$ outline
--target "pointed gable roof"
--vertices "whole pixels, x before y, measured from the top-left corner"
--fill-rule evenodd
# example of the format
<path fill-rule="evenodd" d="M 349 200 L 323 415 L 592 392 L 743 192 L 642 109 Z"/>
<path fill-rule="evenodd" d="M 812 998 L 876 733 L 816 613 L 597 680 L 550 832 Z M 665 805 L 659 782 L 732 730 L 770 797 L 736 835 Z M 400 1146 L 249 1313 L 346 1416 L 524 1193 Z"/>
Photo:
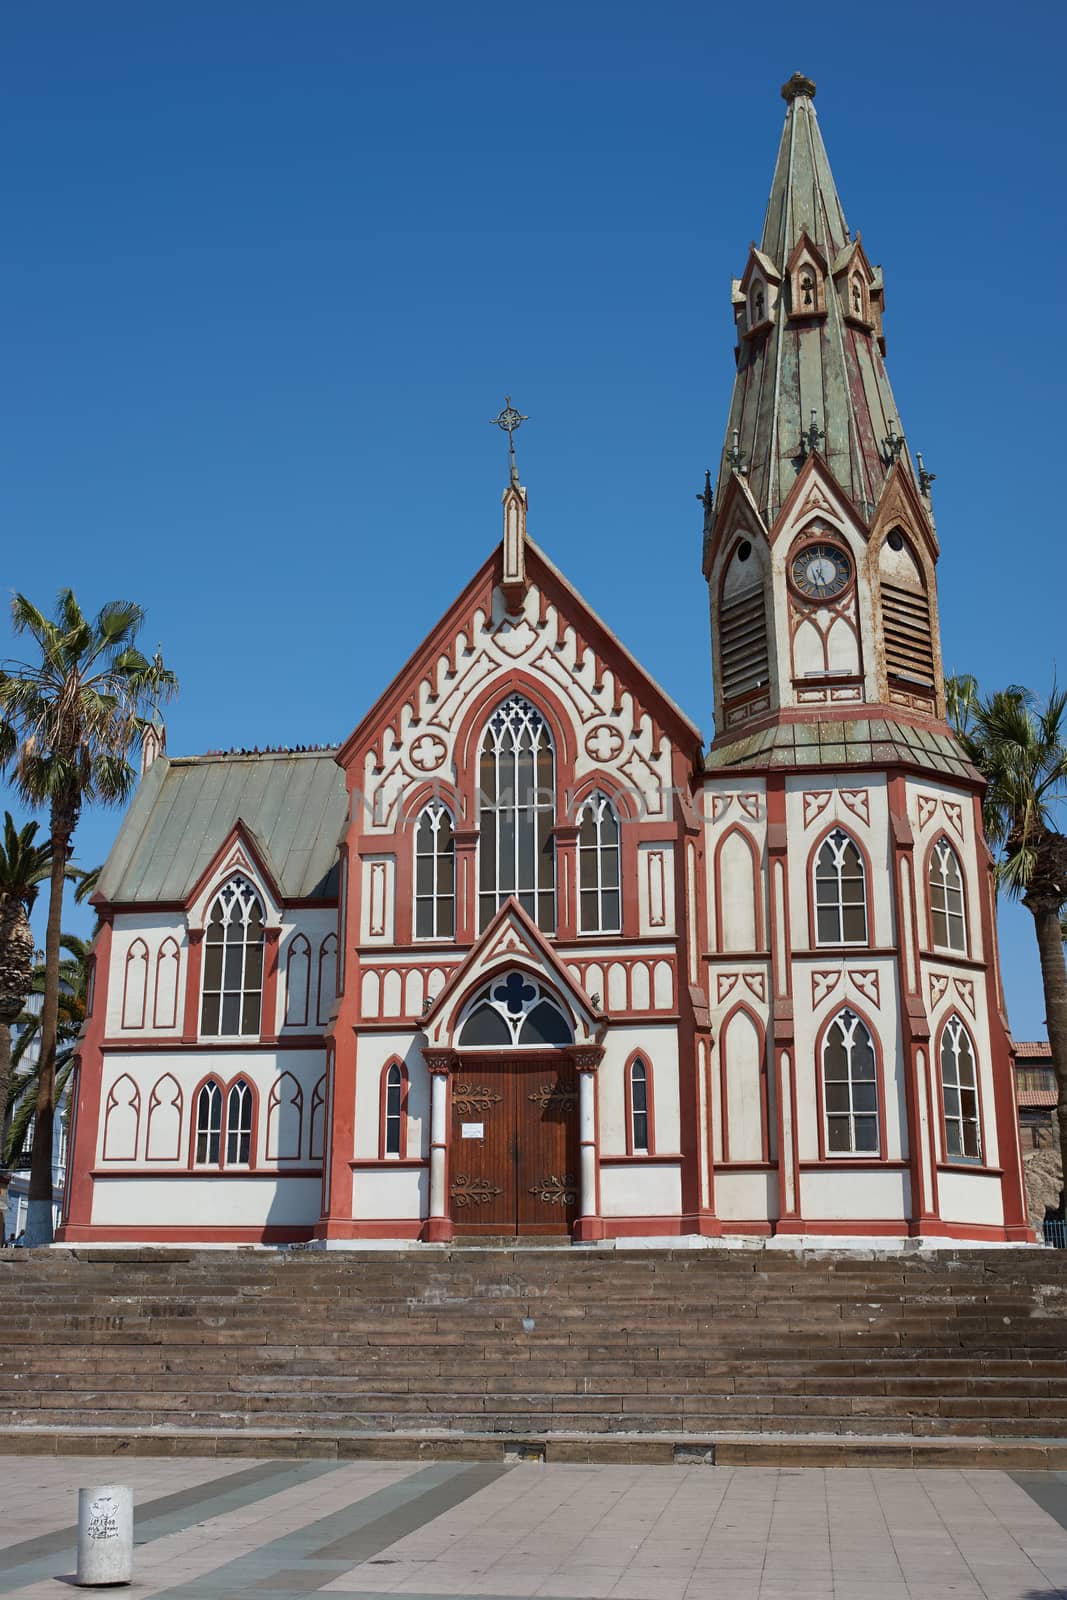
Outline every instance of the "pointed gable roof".
<path fill-rule="evenodd" d="M 569 1005 L 576 1020 L 576 1044 L 595 1042 L 604 1022 L 586 994 L 514 896 L 507 899 L 433 1001 L 421 1023 L 431 1046 L 451 1046 L 451 1035 L 461 1003 L 484 982 L 488 982 L 506 966 L 515 966 L 540 978 L 551 988 L 556 990 Z"/>
<path fill-rule="evenodd" d="M 727 452 L 737 429 L 753 497 L 768 527 L 776 522 L 802 462 L 798 444 L 815 411 L 816 424 L 826 432 L 822 448 L 833 476 L 869 520 L 892 464 L 883 442 L 899 419 L 876 331 L 849 323 L 833 280 L 826 282 L 826 317 L 811 322 L 781 318 L 765 340 L 739 342 L 738 366 L 719 477 L 720 497 L 731 471 Z M 850 234 L 818 126 L 812 81 L 796 74 L 782 90 L 788 104 L 759 250 L 783 273 L 805 235 L 834 272 L 841 260 L 863 250 Z"/>

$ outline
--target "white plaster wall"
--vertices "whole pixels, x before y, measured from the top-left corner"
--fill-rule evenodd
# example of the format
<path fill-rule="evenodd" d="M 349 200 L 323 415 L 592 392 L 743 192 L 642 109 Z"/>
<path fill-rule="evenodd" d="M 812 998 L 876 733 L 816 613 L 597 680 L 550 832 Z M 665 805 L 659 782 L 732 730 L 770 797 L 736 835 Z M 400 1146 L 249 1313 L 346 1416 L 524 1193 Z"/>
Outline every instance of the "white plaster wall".
<path fill-rule="evenodd" d="M 395 940 L 396 910 L 396 860 L 391 854 L 364 858 L 360 864 L 361 880 L 360 911 L 360 941 L 364 944 L 391 944 Z"/>
<path fill-rule="evenodd" d="M 600 1179 L 601 1214 L 606 1217 L 621 1216 L 677 1216 L 681 1209 L 681 1181 L 680 1166 L 664 1165 L 643 1165 L 635 1163 L 601 1168 Z"/>
<path fill-rule="evenodd" d="M 642 935 L 662 936 L 675 933 L 675 866 L 673 845 L 668 842 L 651 842 L 638 847 L 637 887 L 640 931 Z M 622 828 L 629 825 L 623 817 Z M 624 884 L 624 895 L 629 886 Z"/>
<path fill-rule="evenodd" d="M 842 1171 L 802 1172 L 800 1182 L 802 1215 L 817 1220 L 905 1219 L 909 1213 L 910 1186 L 908 1173 L 901 1171 L 846 1171 L 847 1161 L 842 1159 Z"/>
<path fill-rule="evenodd" d="M 766 883 L 766 786 L 759 777 L 729 778 L 714 776 L 706 779 L 703 788 L 694 798 L 694 805 L 704 820 L 704 869 L 706 877 L 707 948 L 712 951 L 738 947 L 732 932 L 739 922 L 752 923 L 754 911 L 747 903 L 747 886 L 740 886 L 724 873 L 718 897 L 716 891 L 716 857 L 719 844 L 732 829 L 739 828 L 753 840 L 760 866 L 757 870 L 757 888 L 764 938 L 767 928 Z M 738 906 L 738 894 L 745 894 L 745 905 Z"/>
<path fill-rule="evenodd" d="M 940 1215 L 944 1221 L 1000 1225 L 1004 1222 L 1000 1179 L 975 1172 L 941 1170 L 938 1176 L 938 1187 Z"/>
<path fill-rule="evenodd" d="M 714 1190 L 715 1212 L 722 1221 L 759 1221 L 776 1219 L 779 1211 L 777 1172 L 738 1173 L 722 1171 L 715 1174 Z"/>
<path fill-rule="evenodd" d="M 333 907 L 286 910 L 282 923 L 278 949 L 278 974 L 274 1031 L 278 1033 L 313 1034 L 323 1032 L 335 996 L 336 966 L 337 912 Z M 303 1008 L 294 1003 L 292 1020 L 288 1021 L 288 981 L 297 971 L 289 958 L 295 942 L 301 936 L 306 939 L 310 948 L 310 969 L 305 1023 L 299 1020 Z M 325 960 L 320 961 L 323 945 L 331 936 Z M 319 990 L 320 972 L 323 981 L 321 996 Z"/>
<path fill-rule="evenodd" d="M 178 913 L 145 911 L 134 914 L 116 915 L 112 936 L 110 969 L 108 973 L 105 1032 L 108 1037 L 135 1037 L 147 1035 L 180 1035 L 183 1022 L 185 985 L 188 966 L 188 949 L 185 918 Z M 127 960 L 131 947 L 140 938 L 147 947 L 147 981 L 143 1024 L 136 1028 L 123 1025 L 123 1013 Z M 177 991 L 172 1023 L 165 1025 L 154 1004 L 157 960 L 161 947 L 169 937 L 178 944 L 179 956 Z M 104 974 L 97 972 L 96 995 L 102 994 Z"/>
<path fill-rule="evenodd" d="M 619 1026 L 611 1027 L 605 1037 L 605 1054 L 597 1073 L 598 1113 L 600 1153 L 611 1155 L 626 1154 L 625 1097 L 625 1065 L 632 1052 L 639 1051 L 650 1066 L 656 1153 L 672 1154 L 680 1151 L 679 1073 L 677 1031 L 674 1025 L 652 1026 Z"/>
<path fill-rule="evenodd" d="M 238 1077 L 244 1077 L 256 1091 L 258 1107 L 255 1123 L 255 1166 L 267 1165 L 266 1150 L 268 1108 L 271 1089 L 284 1071 L 295 1077 L 304 1096 L 300 1154 L 292 1163 L 312 1164 L 309 1155 L 311 1104 L 315 1086 L 325 1070 L 325 1050 L 229 1051 L 204 1048 L 193 1051 L 104 1052 L 100 1109 L 95 1163 L 96 1167 L 146 1165 L 163 1170 L 188 1165 L 195 1106 L 193 1100 L 195 1089 L 208 1074 L 215 1074 L 223 1085 Z M 153 1087 L 168 1078 L 177 1081 L 181 1094 L 181 1124 L 176 1159 L 148 1161 L 148 1126 Z M 126 1075 L 135 1082 L 140 1098 L 135 1157 L 129 1157 L 127 1145 L 113 1146 L 105 1158 L 105 1140 L 108 1136 L 107 1110 L 112 1088 Z"/>
<path fill-rule="evenodd" d="M 790 932 L 794 951 L 819 948 L 813 941 L 812 849 L 833 827 L 838 826 L 864 847 L 870 863 L 867 886 L 868 922 L 868 946 L 882 949 L 895 943 L 892 895 L 888 786 L 885 775 L 864 771 L 855 773 L 790 775 L 786 781 L 786 822 L 789 844 Z"/>
<path fill-rule="evenodd" d="M 965 905 L 969 958 L 978 961 L 985 959 L 981 917 L 982 897 L 987 893 L 986 870 L 981 860 L 982 849 L 975 836 L 972 798 L 966 791 L 935 781 L 931 778 L 909 778 L 907 782 L 908 813 L 914 836 L 915 890 L 920 948 L 930 949 L 928 922 L 928 889 L 925 873 L 928 846 L 942 834 L 950 841 L 960 862 L 965 882 Z"/>
<path fill-rule="evenodd" d="M 931 1024 L 930 1056 L 931 1100 L 937 1125 L 936 1149 L 939 1159 L 944 1159 L 944 1132 L 941 1120 L 939 1092 L 941 1031 L 944 1023 L 954 1014 L 962 1020 L 973 1041 L 977 1062 L 981 1102 L 983 1161 L 986 1166 L 997 1166 L 999 1162 L 991 1042 L 988 1021 L 989 1010 L 985 974 L 978 969 L 939 963 L 935 957 L 921 963 L 923 988 Z"/>
<path fill-rule="evenodd" d="M 428 1214 L 428 1169 L 401 1167 L 390 1171 L 383 1167 L 372 1170 L 360 1169 L 353 1174 L 353 1216 L 360 1219 L 418 1219 Z"/>
<path fill-rule="evenodd" d="M 225 1227 L 314 1224 L 321 1212 L 321 1183 L 319 1178 L 243 1177 L 172 1178 L 148 1177 L 141 1179 L 97 1180 L 93 1185 L 93 1225 L 160 1227 Z"/>
<path fill-rule="evenodd" d="M 820 1158 L 816 1078 L 821 1069 L 819 1037 L 826 1022 L 845 1006 L 854 1009 L 867 1023 L 879 1042 L 885 1112 L 883 1147 L 888 1159 L 904 1159 L 907 1155 L 905 1081 L 896 964 L 892 957 L 867 958 L 860 952 L 856 959 L 794 962 L 794 1014 L 797 1091 L 798 1150 L 801 1161 Z M 864 986 L 860 987 L 850 973 L 860 973 Z M 879 995 L 876 1005 L 872 991 Z"/>
<path fill-rule="evenodd" d="M 355 1159 L 378 1159 L 380 1146 L 381 1072 L 388 1062 L 396 1058 L 405 1064 L 408 1077 L 408 1112 L 407 1157 L 429 1156 L 430 1087 L 429 1076 L 420 1046 L 425 1036 L 408 1032 L 374 1032 L 358 1036 L 356 1058 Z"/>

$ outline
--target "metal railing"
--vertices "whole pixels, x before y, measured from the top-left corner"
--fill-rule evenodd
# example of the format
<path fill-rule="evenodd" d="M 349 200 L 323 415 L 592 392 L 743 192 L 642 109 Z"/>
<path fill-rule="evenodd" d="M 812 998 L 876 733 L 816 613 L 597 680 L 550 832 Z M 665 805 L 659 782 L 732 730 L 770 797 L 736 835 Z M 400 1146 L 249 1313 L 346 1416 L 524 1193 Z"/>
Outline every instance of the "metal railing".
<path fill-rule="evenodd" d="M 1043 1235 L 1045 1245 L 1052 1248 L 1061 1249 L 1067 1249 L 1067 1220 L 1045 1219 L 1043 1223 Z"/>

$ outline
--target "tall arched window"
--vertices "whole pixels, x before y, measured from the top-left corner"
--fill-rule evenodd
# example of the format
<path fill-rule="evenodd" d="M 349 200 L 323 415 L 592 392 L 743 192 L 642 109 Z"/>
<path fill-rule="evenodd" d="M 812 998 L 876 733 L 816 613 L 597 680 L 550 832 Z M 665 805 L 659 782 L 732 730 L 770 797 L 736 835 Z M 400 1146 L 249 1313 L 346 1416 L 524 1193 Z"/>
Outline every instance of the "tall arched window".
<path fill-rule="evenodd" d="M 415 934 L 417 938 L 452 938 L 455 930 L 455 872 L 453 820 L 448 808 L 435 799 L 422 809 L 415 831 Z"/>
<path fill-rule="evenodd" d="M 587 798 L 578 812 L 579 900 L 579 930 L 583 933 L 621 932 L 620 850 L 620 830 L 618 818 L 610 800 L 602 793 L 596 792 Z"/>
<path fill-rule="evenodd" d="M 942 1034 L 940 1057 L 946 1157 L 950 1160 L 980 1161 L 982 1153 L 978 1097 L 976 1056 L 971 1038 L 960 1017 L 955 1014 L 949 1018 Z"/>
<path fill-rule="evenodd" d="M 386 1069 L 382 1112 L 383 1124 L 382 1146 L 384 1155 L 400 1157 L 403 1153 L 403 1115 L 404 1081 L 402 1068 L 396 1061 Z"/>
<path fill-rule="evenodd" d="M 479 924 L 482 931 L 509 896 L 515 895 L 543 933 L 555 931 L 555 863 L 553 829 L 555 809 L 555 776 L 552 740 L 541 712 L 520 696 L 512 695 L 491 715 L 482 740 L 479 770 L 480 862 Z"/>
<path fill-rule="evenodd" d="M 866 886 L 863 859 L 854 841 L 841 828 L 836 828 L 824 840 L 817 854 L 815 865 L 815 903 L 816 941 L 819 945 L 834 944 L 867 944 Z"/>
<path fill-rule="evenodd" d="M 929 872 L 929 891 L 933 942 L 936 947 L 966 953 L 967 945 L 963 882 L 959 858 L 947 837 L 942 836 L 935 843 L 930 857 Z"/>
<path fill-rule="evenodd" d="M 880 1148 L 878 1116 L 877 1060 L 871 1033 L 856 1013 L 846 1008 L 833 1018 L 823 1038 L 822 1063 L 826 1151 L 828 1155 L 877 1154 Z"/>
<path fill-rule="evenodd" d="M 201 1033 L 210 1036 L 259 1035 L 263 978 L 264 918 L 262 903 L 252 885 L 239 874 L 222 887 L 211 906 L 205 935 Z"/>
<path fill-rule="evenodd" d="M 638 1056 L 629 1065 L 628 1099 L 629 1103 L 629 1154 L 648 1154 L 650 1150 L 650 1125 L 649 1072 L 646 1062 Z"/>
<path fill-rule="evenodd" d="M 195 1161 L 197 1165 L 219 1165 L 221 1151 L 222 1089 L 217 1082 L 210 1080 L 201 1087 L 197 1098 L 196 1117 L 196 1138 Z"/>
<path fill-rule="evenodd" d="M 238 1079 L 231 1087 L 228 1095 L 226 1117 L 226 1165 L 248 1165 L 250 1160 L 252 1131 L 253 1101 L 250 1085 L 243 1079 Z"/>

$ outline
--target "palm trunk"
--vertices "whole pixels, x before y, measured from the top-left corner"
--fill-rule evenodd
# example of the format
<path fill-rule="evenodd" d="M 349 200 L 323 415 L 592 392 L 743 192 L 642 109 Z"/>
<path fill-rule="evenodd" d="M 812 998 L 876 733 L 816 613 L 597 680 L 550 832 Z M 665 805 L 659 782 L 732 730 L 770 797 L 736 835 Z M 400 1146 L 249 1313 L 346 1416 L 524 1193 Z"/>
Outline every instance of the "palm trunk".
<path fill-rule="evenodd" d="M 27 1216 L 24 1244 L 28 1246 L 51 1244 L 54 1236 L 52 1204 L 53 1141 L 55 1113 L 55 1082 L 63 896 L 68 849 L 73 826 L 70 808 L 60 799 L 52 803 L 51 826 L 52 849 L 48 916 L 46 929 L 44 987 L 40 1033 L 39 1085 L 36 1105 Z"/>
<path fill-rule="evenodd" d="M 6 1112 L 11 1072 L 11 1027 L 8 1022 L 0 1020 L 0 1242 L 6 1237 L 6 1221 L 8 1205 L 7 1171 L 3 1156 L 3 1147 L 6 1140 L 8 1122 Z"/>
<path fill-rule="evenodd" d="M 1046 1011 L 1046 1022 L 1058 1089 L 1057 1117 L 1062 1166 L 1060 1210 L 1063 1215 L 1063 1185 L 1067 1183 L 1067 959 L 1060 929 L 1058 907 L 1031 907 L 1037 934 Z"/>

